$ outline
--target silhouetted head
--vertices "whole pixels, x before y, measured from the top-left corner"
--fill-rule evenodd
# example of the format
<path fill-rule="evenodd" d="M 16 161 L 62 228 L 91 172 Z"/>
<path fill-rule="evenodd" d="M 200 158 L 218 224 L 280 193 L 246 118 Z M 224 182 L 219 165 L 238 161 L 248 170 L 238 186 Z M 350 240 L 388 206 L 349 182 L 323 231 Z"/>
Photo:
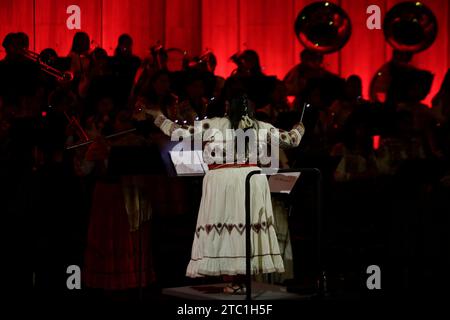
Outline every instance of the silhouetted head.
<path fill-rule="evenodd" d="M 18 50 L 28 49 L 29 47 L 29 38 L 27 34 L 23 32 L 17 32 L 15 36 L 15 45 L 16 45 Z"/>
<path fill-rule="evenodd" d="M 311 67 L 314 68 L 318 68 L 322 66 L 323 60 L 323 54 L 307 49 L 305 49 L 301 51 L 300 55 L 300 59 L 301 63 Z"/>
<path fill-rule="evenodd" d="M 226 103 L 227 115 L 233 129 L 238 129 L 240 121 L 242 120 L 244 116 L 248 116 L 251 119 L 256 122 L 254 114 L 254 109 L 253 104 L 246 94 L 241 93 L 237 92 L 229 98 Z"/>
<path fill-rule="evenodd" d="M 119 36 L 118 40 L 118 44 L 115 50 L 115 55 L 118 56 L 127 56 L 132 55 L 133 40 L 131 36 L 127 34 L 123 34 Z"/>
<path fill-rule="evenodd" d="M 84 32 L 77 32 L 74 36 L 72 44 L 71 52 L 73 52 L 77 54 L 84 54 L 88 52 L 90 48 L 90 39 L 88 34 Z"/>
<path fill-rule="evenodd" d="M 256 51 L 252 50 L 244 50 L 239 56 L 239 66 L 241 70 L 245 73 L 252 75 L 261 74 L 262 70 L 259 57 Z"/>
<path fill-rule="evenodd" d="M 9 58 L 14 57 L 21 53 L 24 50 L 28 50 L 29 46 L 29 38 L 27 34 L 23 32 L 19 32 L 17 33 L 8 33 L 5 37 L 2 43 L 2 45 L 4 48 L 6 52 L 6 56 Z"/>
<path fill-rule="evenodd" d="M 40 61 L 52 66 L 54 65 L 58 57 L 58 56 L 55 50 L 51 48 L 46 48 L 40 52 L 39 57 Z"/>
<path fill-rule="evenodd" d="M 107 59 L 108 57 L 108 55 L 105 49 L 101 48 L 95 48 L 92 53 L 92 57 L 94 60 L 98 60 Z"/>
<path fill-rule="evenodd" d="M 393 52 L 392 61 L 396 63 L 406 64 L 410 63 L 413 57 L 413 53 L 411 52 L 394 50 Z"/>
<path fill-rule="evenodd" d="M 15 40 L 16 34 L 14 33 L 8 33 L 3 40 L 2 45 L 6 52 L 6 55 L 9 56 L 14 55 L 17 51 L 15 45 Z"/>
<path fill-rule="evenodd" d="M 362 82 L 361 78 L 357 75 L 351 75 L 346 79 L 345 86 L 345 94 L 347 98 L 352 100 L 360 98 L 362 95 Z"/>

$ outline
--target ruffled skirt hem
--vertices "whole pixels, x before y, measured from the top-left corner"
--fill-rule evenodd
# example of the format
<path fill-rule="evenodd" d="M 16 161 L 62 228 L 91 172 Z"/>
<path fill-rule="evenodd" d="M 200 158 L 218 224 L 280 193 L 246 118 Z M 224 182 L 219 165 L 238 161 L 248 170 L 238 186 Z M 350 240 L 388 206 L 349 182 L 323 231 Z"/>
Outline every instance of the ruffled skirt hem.
<path fill-rule="evenodd" d="M 217 258 L 204 258 L 197 260 L 190 260 L 186 273 L 186 276 L 193 278 L 206 276 L 239 275 L 246 274 L 246 268 L 245 257 L 232 258 L 226 257 L 221 257 Z M 282 259 L 280 254 L 270 254 L 266 255 L 251 258 L 251 274 L 272 273 L 276 272 L 279 273 L 284 273 L 284 267 Z"/>

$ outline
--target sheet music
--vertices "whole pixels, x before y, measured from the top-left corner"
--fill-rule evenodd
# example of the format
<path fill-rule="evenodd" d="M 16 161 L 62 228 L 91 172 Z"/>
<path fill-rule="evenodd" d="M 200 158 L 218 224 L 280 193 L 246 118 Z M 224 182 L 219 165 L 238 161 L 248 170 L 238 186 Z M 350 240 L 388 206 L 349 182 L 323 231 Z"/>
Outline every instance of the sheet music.
<path fill-rule="evenodd" d="M 184 150 L 182 151 L 169 151 L 170 156 L 173 164 L 178 175 L 183 176 L 193 176 L 204 175 L 208 170 L 208 166 L 203 160 L 203 155 L 201 150 L 196 150 L 190 151 Z"/>
<path fill-rule="evenodd" d="M 278 173 L 270 176 L 269 179 L 269 183 L 270 191 L 273 193 L 284 193 L 289 194 L 292 190 L 299 177 L 301 173 L 299 172 L 286 172 L 284 173 Z"/>

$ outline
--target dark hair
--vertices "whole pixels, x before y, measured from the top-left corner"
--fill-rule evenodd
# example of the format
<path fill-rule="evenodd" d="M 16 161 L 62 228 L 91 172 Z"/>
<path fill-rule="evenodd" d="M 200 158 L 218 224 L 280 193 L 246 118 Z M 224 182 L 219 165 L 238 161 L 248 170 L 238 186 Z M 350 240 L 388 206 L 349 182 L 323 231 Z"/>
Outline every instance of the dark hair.
<path fill-rule="evenodd" d="M 360 76 L 354 74 L 350 75 L 346 80 L 346 83 L 357 83 L 359 85 L 363 84 L 362 83 L 362 81 L 360 77 Z"/>
<path fill-rule="evenodd" d="M 115 49 L 114 54 L 117 56 L 122 54 L 121 48 L 120 47 L 124 42 L 129 41 L 131 45 L 133 44 L 133 40 L 131 36 L 128 34 L 121 34 L 118 39 L 118 43 L 116 48 Z"/>
<path fill-rule="evenodd" d="M 23 32 L 19 32 L 15 33 L 8 33 L 5 37 L 2 43 L 2 46 L 8 51 L 10 46 L 14 46 L 15 49 L 25 49 L 29 47 L 29 38 L 27 34 Z"/>
<path fill-rule="evenodd" d="M 253 50 L 244 50 L 239 56 L 239 60 L 249 61 L 253 63 L 253 67 L 250 69 L 250 73 L 254 75 L 261 74 L 262 74 L 262 68 L 261 68 L 259 56 L 257 52 Z"/>
<path fill-rule="evenodd" d="M 256 125 L 256 120 L 254 114 L 254 110 L 250 105 L 250 101 L 246 94 L 238 94 L 233 96 L 228 100 L 229 102 L 228 118 L 230 121 L 232 129 L 238 129 L 240 121 L 241 121 L 242 117 L 247 116 L 254 121 Z"/>
<path fill-rule="evenodd" d="M 19 49 L 24 49 L 29 47 L 29 38 L 27 34 L 23 32 L 18 32 L 17 34 L 16 32 L 16 37 L 17 45 Z"/>
<path fill-rule="evenodd" d="M 108 57 L 107 51 L 104 49 L 99 47 L 95 49 L 94 49 L 91 55 L 94 59 L 107 59 Z"/>
<path fill-rule="evenodd" d="M 55 64 L 56 60 L 58 57 L 58 56 L 55 50 L 51 48 L 45 48 L 47 49 L 43 49 L 39 54 L 39 59 L 45 63 L 49 65 L 51 65 Z"/>
<path fill-rule="evenodd" d="M 57 52 L 52 48 L 46 48 L 42 50 L 39 54 L 41 57 L 41 55 L 43 56 L 47 56 L 58 57 Z"/>
<path fill-rule="evenodd" d="M 362 82 L 361 78 L 357 75 L 350 75 L 345 81 L 345 98 L 352 99 L 363 96 L 362 95 Z"/>
<path fill-rule="evenodd" d="M 89 50 L 90 43 L 90 39 L 88 34 L 85 32 L 77 32 L 74 36 L 72 44 L 71 51 L 76 53 L 79 54 L 83 53 Z"/>
<path fill-rule="evenodd" d="M 128 41 L 133 42 L 132 37 L 128 34 L 121 34 L 118 39 L 118 44 L 120 45 L 124 43 L 122 42 Z"/>
<path fill-rule="evenodd" d="M 14 42 L 16 35 L 15 33 L 8 33 L 4 38 L 2 44 L 2 45 L 4 49 L 8 49 L 9 46 L 14 45 Z"/>

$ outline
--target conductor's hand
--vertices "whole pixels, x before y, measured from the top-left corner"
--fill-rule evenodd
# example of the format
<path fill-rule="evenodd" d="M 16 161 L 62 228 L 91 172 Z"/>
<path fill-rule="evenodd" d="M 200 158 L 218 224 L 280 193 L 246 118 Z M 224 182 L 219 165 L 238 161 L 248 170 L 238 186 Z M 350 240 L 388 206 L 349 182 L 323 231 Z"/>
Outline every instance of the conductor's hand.
<path fill-rule="evenodd" d="M 301 122 L 299 122 L 296 126 L 296 128 L 300 131 L 302 136 L 303 136 L 305 132 L 305 128 L 303 123 Z"/>

